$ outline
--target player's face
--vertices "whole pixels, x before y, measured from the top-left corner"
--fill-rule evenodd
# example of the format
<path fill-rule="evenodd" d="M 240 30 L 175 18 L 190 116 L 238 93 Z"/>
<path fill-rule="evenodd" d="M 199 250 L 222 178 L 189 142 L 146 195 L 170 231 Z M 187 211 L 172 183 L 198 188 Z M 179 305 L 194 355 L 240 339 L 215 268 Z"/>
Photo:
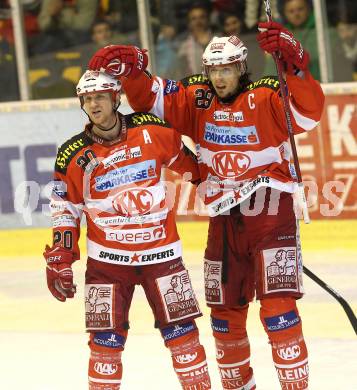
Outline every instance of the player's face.
<path fill-rule="evenodd" d="M 92 122 L 103 127 L 108 127 L 112 125 L 113 119 L 115 120 L 115 115 L 113 109 L 113 104 L 112 100 L 111 93 L 108 92 L 104 93 L 96 93 L 88 94 L 83 96 L 83 107 L 85 111 L 89 116 Z"/>
<path fill-rule="evenodd" d="M 239 83 L 240 73 L 236 64 L 231 64 L 227 65 L 211 66 L 208 69 L 208 75 L 211 82 L 217 94 L 221 98 L 225 98 L 230 96 L 235 93 L 238 87 Z"/>

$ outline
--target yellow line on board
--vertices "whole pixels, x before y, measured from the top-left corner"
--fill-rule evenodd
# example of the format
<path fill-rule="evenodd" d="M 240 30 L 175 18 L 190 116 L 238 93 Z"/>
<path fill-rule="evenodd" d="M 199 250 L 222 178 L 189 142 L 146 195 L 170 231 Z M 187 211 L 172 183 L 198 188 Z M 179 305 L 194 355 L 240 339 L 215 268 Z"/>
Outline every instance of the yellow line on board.
<path fill-rule="evenodd" d="M 335 250 L 352 251 L 357 253 L 357 220 L 317 220 L 308 225 L 301 224 L 301 237 L 303 250 L 312 251 L 326 251 Z M 31 257 L 42 256 L 46 243 L 50 244 L 52 237 L 52 233 L 50 228 L 35 228 L 33 229 L 9 230 L 0 230 L 0 257 Z M 178 222 L 178 230 L 183 243 L 184 251 L 204 251 L 207 240 L 208 222 Z M 85 229 L 82 229 L 82 233 L 80 243 L 82 254 L 85 254 Z"/>

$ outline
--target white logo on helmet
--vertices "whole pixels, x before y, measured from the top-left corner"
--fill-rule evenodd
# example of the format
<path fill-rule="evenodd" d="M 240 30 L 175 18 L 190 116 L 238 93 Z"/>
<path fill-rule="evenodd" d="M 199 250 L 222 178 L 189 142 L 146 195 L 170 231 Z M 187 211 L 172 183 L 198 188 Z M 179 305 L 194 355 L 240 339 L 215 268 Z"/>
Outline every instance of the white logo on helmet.
<path fill-rule="evenodd" d="M 247 47 L 244 44 L 238 37 L 233 35 L 229 37 L 214 37 L 207 46 L 203 54 L 202 59 L 204 66 L 208 66 L 223 65 L 237 63 L 240 65 L 240 71 L 245 74 L 246 68 L 246 63 L 248 51 Z"/>
<path fill-rule="evenodd" d="M 217 50 L 223 50 L 225 45 L 225 43 L 223 42 L 219 42 L 221 43 L 212 43 L 210 47 L 210 50 L 214 51 Z"/>
<path fill-rule="evenodd" d="M 76 88 L 77 94 L 78 96 L 89 93 L 98 92 L 111 92 L 109 91 L 119 92 L 121 89 L 121 85 L 120 81 L 103 72 L 95 71 L 86 71 L 82 76 L 79 81 Z"/>

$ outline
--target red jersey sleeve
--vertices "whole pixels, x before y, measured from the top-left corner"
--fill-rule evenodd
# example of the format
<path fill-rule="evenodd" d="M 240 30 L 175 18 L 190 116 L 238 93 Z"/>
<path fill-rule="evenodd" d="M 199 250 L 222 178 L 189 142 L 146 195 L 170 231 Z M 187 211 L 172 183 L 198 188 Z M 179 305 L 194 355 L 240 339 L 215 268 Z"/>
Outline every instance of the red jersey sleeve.
<path fill-rule="evenodd" d="M 166 165 L 169 169 L 183 176 L 187 173 L 191 174 L 189 179 L 192 183 L 196 183 L 200 180 L 200 176 L 197 159 L 196 155 L 183 143 L 179 134 L 173 129 L 173 139 L 174 151 L 173 156 L 171 159 Z"/>
<path fill-rule="evenodd" d="M 74 254 L 74 260 L 80 260 L 80 252 L 78 242 L 80 235 L 80 223 L 83 211 L 84 205 L 82 186 L 83 180 L 80 167 L 77 167 L 72 161 L 67 164 L 63 158 L 64 154 L 62 149 L 60 148 L 57 155 L 55 166 L 54 179 L 54 183 L 52 192 L 50 205 L 52 217 L 53 237 L 53 243 L 72 250 Z"/>
<path fill-rule="evenodd" d="M 195 126 L 194 115 L 195 117 L 195 110 L 200 104 L 204 105 L 207 100 L 207 88 L 208 80 L 201 74 L 191 76 L 179 81 L 163 79 L 157 76 L 153 76 L 147 73 L 142 73 L 137 79 L 123 79 L 123 86 L 130 106 L 136 111 L 148 111 L 167 121 L 173 127 L 182 134 L 194 138 Z"/>
<path fill-rule="evenodd" d="M 289 92 L 289 103 L 294 133 L 297 134 L 314 129 L 318 124 L 322 115 L 324 104 L 324 94 L 320 85 L 319 82 L 314 79 L 308 71 L 304 73 L 304 78 L 297 75 L 287 75 L 287 84 Z M 277 92 L 271 95 L 271 106 L 278 123 L 282 123 L 285 130 L 286 130 L 285 119 L 285 115 L 279 89 Z"/>

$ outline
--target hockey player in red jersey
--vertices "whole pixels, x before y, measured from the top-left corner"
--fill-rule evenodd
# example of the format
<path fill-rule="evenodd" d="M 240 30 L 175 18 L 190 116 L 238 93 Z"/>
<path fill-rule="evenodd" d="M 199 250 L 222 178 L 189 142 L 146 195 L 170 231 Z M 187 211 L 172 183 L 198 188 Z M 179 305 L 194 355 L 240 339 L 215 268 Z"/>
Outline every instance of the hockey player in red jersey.
<path fill-rule="evenodd" d="M 217 360 L 223 389 L 250 390 L 256 388 L 253 371 L 250 365 L 250 349 L 246 326 L 249 302 L 255 297 L 261 301 L 260 317 L 272 348 L 272 356 L 282 390 L 308 389 L 308 357 L 296 300 L 303 296 L 301 249 L 292 196 L 295 190 L 293 168 L 290 164 L 290 151 L 283 107 L 280 96 L 278 79 L 268 76 L 251 83 L 247 71 L 248 50 L 238 36 L 212 38 L 203 55 L 203 74 L 192 75 L 180 81 L 162 79 L 142 70 L 147 60 L 145 51 L 134 47 L 110 46 L 100 50 L 91 58 L 90 69 L 100 69 L 122 79 L 130 104 L 134 109 L 147 110 L 168 121 L 183 134 L 192 138 L 196 145 L 202 184 L 205 188 L 205 202 L 211 216 L 204 264 L 206 300 L 211 309 L 211 323 L 216 344 Z M 294 134 L 312 130 L 318 123 L 322 114 L 324 96 L 319 83 L 315 81 L 308 70 L 309 56 L 294 36 L 279 23 L 260 23 L 259 46 L 269 53 L 279 52 L 279 59 L 285 67 Z"/>
<path fill-rule="evenodd" d="M 120 390 L 122 375 L 121 357 L 129 329 L 128 314 L 135 286 L 142 285 L 155 317 L 155 326 L 160 330 L 166 346 L 170 350 L 174 369 L 184 390 L 198 390 L 211 389 L 204 348 L 200 343 L 198 330 L 194 319 L 201 314 L 187 271 L 181 259 L 181 245 L 177 231 L 173 211 L 167 199 L 165 185 L 160 181 L 161 167 L 167 167 L 181 174 L 191 172 L 193 182 L 199 179 L 198 163 L 182 144 L 180 135 L 163 120 L 152 114 L 139 112 L 124 116 L 116 111 L 120 103 L 120 82 L 107 74 L 95 71 L 87 71 L 77 84 L 77 92 L 83 109 L 91 120 L 82 133 L 74 136 L 59 148 L 55 166 L 54 185 L 51 203 L 53 227 L 53 247 L 47 246 L 44 254 L 47 264 L 47 283 L 50 291 L 58 300 L 63 301 L 74 296 L 76 288 L 73 282 L 72 263 L 80 258 L 78 243 L 82 213 L 86 214 L 88 259 L 85 280 L 85 306 L 86 328 L 90 335 L 89 390 Z"/>

